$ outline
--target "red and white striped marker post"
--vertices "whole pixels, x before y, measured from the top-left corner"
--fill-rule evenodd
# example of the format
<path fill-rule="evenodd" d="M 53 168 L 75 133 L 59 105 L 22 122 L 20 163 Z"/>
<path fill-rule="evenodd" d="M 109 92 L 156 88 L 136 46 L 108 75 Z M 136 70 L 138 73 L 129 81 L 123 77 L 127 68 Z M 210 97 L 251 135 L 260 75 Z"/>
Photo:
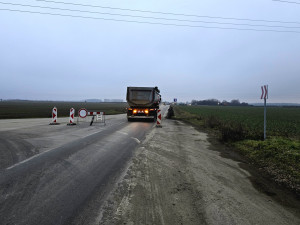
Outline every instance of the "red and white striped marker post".
<path fill-rule="evenodd" d="M 262 94 L 261 95 L 261 99 L 268 99 L 268 85 L 263 85 L 265 86 L 261 86 Z"/>
<path fill-rule="evenodd" d="M 55 106 L 52 111 L 52 123 L 51 121 L 50 125 L 56 125 L 60 123 L 57 123 L 57 109 Z"/>
<path fill-rule="evenodd" d="M 70 114 L 69 123 L 66 125 L 76 125 L 76 123 L 74 123 L 75 109 L 73 108 L 70 109 Z"/>
<path fill-rule="evenodd" d="M 162 125 L 162 118 L 161 111 L 159 108 L 157 111 L 157 120 L 156 127 L 161 128 L 162 127 L 161 123 Z"/>
<path fill-rule="evenodd" d="M 265 86 L 261 86 L 262 93 L 261 95 L 261 99 L 264 99 L 264 140 L 265 140 L 267 136 L 266 135 L 267 119 L 267 101 L 266 101 L 268 98 L 268 85 L 263 85 Z"/>

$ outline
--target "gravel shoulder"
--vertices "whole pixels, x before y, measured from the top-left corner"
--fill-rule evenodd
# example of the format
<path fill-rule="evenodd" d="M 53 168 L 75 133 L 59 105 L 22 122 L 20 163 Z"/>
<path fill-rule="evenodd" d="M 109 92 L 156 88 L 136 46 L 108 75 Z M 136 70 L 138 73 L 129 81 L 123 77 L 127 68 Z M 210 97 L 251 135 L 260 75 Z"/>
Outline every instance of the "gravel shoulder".
<path fill-rule="evenodd" d="M 281 190 L 271 186 L 269 181 L 247 169 L 246 162 L 234 160 L 223 152 L 222 146 L 212 146 L 207 135 L 180 121 L 163 120 L 163 128 L 152 129 L 137 150 L 123 178 L 114 189 L 111 195 L 102 208 L 102 214 L 96 222 L 98 224 L 187 224 L 191 225 L 198 224 L 300 224 L 300 202 L 288 193 L 284 194 Z M 271 188 L 272 192 L 259 190 L 255 185 L 257 179 L 260 183 L 259 187 L 264 186 L 264 190 Z"/>

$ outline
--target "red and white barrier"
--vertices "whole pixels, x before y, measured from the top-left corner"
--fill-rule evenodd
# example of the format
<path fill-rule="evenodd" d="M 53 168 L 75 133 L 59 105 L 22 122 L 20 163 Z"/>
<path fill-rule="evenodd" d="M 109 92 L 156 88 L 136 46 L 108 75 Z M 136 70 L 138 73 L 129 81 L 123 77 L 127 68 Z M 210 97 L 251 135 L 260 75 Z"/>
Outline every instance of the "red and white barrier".
<path fill-rule="evenodd" d="M 157 111 L 157 120 L 156 127 L 162 127 L 162 124 L 161 126 L 162 122 L 162 116 L 161 111 L 159 108 Z"/>
<path fill-rule="evenodd" d="M 57 109 L 55 106 L 52 110 L 52 123 L 51 121 L 50 125 L 57 125 L 58 124 L 57 121 Z"/>
<path fill-rule="evenodd" d="M 96 121 L 104 124 L 105 125 L 106 125 L 105 120 L 105 112 L 88 112 L 89 117 L 90 116 L 93 116 L 93 119 L 96 115 Z"/>
<path fill-rule="evenodd" d="M 66 125 L 76 125 L 76 123 L 74 123 L 75 109 L 73 108 L 70 109 L 70 114 L 69 123 Z"/>
<path fill-rule="evenodd" d="M 92 116 L 92 119 L 90 125 L 92 125 L 94 121 L 95 118 L 97 122 L 104 123 L 105 126 L 105 112 L 88 111 L 84 108 L 83 108 L 79 110 L 78 113 L 77 123 L 79 124 L 79 118 L 84 119 L 86 118 L 87 120 L 87 116 Z"/>
<path fill-rule="evenodd" d="M 101 115 L 105 115 L 105 113 L 103 112 L 88 112 L 88 116 L 92 116 Z"/>

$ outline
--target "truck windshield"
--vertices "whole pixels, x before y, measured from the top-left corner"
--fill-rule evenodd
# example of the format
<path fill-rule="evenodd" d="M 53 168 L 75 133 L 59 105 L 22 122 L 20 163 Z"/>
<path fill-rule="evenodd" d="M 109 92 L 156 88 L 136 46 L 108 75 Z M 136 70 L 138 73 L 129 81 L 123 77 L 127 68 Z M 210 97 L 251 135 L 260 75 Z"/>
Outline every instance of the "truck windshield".
<path fill-rule="evenodd" d="M 151 95 L 152 91 L 150 90 L 132 90 L 131 93 L 131 99 L 134 100 L 149 100 L 151 99 Z"/>

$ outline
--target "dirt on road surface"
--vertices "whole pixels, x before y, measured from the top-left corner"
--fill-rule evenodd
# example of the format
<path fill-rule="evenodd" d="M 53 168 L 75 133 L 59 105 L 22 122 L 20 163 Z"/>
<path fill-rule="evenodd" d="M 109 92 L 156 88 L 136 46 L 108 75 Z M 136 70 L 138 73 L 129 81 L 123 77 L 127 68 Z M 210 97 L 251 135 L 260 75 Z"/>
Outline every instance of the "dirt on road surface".
<path fill-rule="evenodd" d="M 94 224 L 153 224 L 157 225 L 164 224 L 174 225 L 179 224 L 193 225 L 204 224 L 278 224 L 283 225 L 300 224 L 300 203 L 293 195 L 273 186 L 268 180 L 255 173 L 246 162 L 237 161 L 225 156 L 230 154 L 221 146 L 212 146 L 206 134 L 198 131 L 192 127 L 179 121 L 165 120 L 162 128 L 152 129 L 145 139 L 138 148 L 123 178 L 117 185 L 100 211 L 100 215 Z"/>

